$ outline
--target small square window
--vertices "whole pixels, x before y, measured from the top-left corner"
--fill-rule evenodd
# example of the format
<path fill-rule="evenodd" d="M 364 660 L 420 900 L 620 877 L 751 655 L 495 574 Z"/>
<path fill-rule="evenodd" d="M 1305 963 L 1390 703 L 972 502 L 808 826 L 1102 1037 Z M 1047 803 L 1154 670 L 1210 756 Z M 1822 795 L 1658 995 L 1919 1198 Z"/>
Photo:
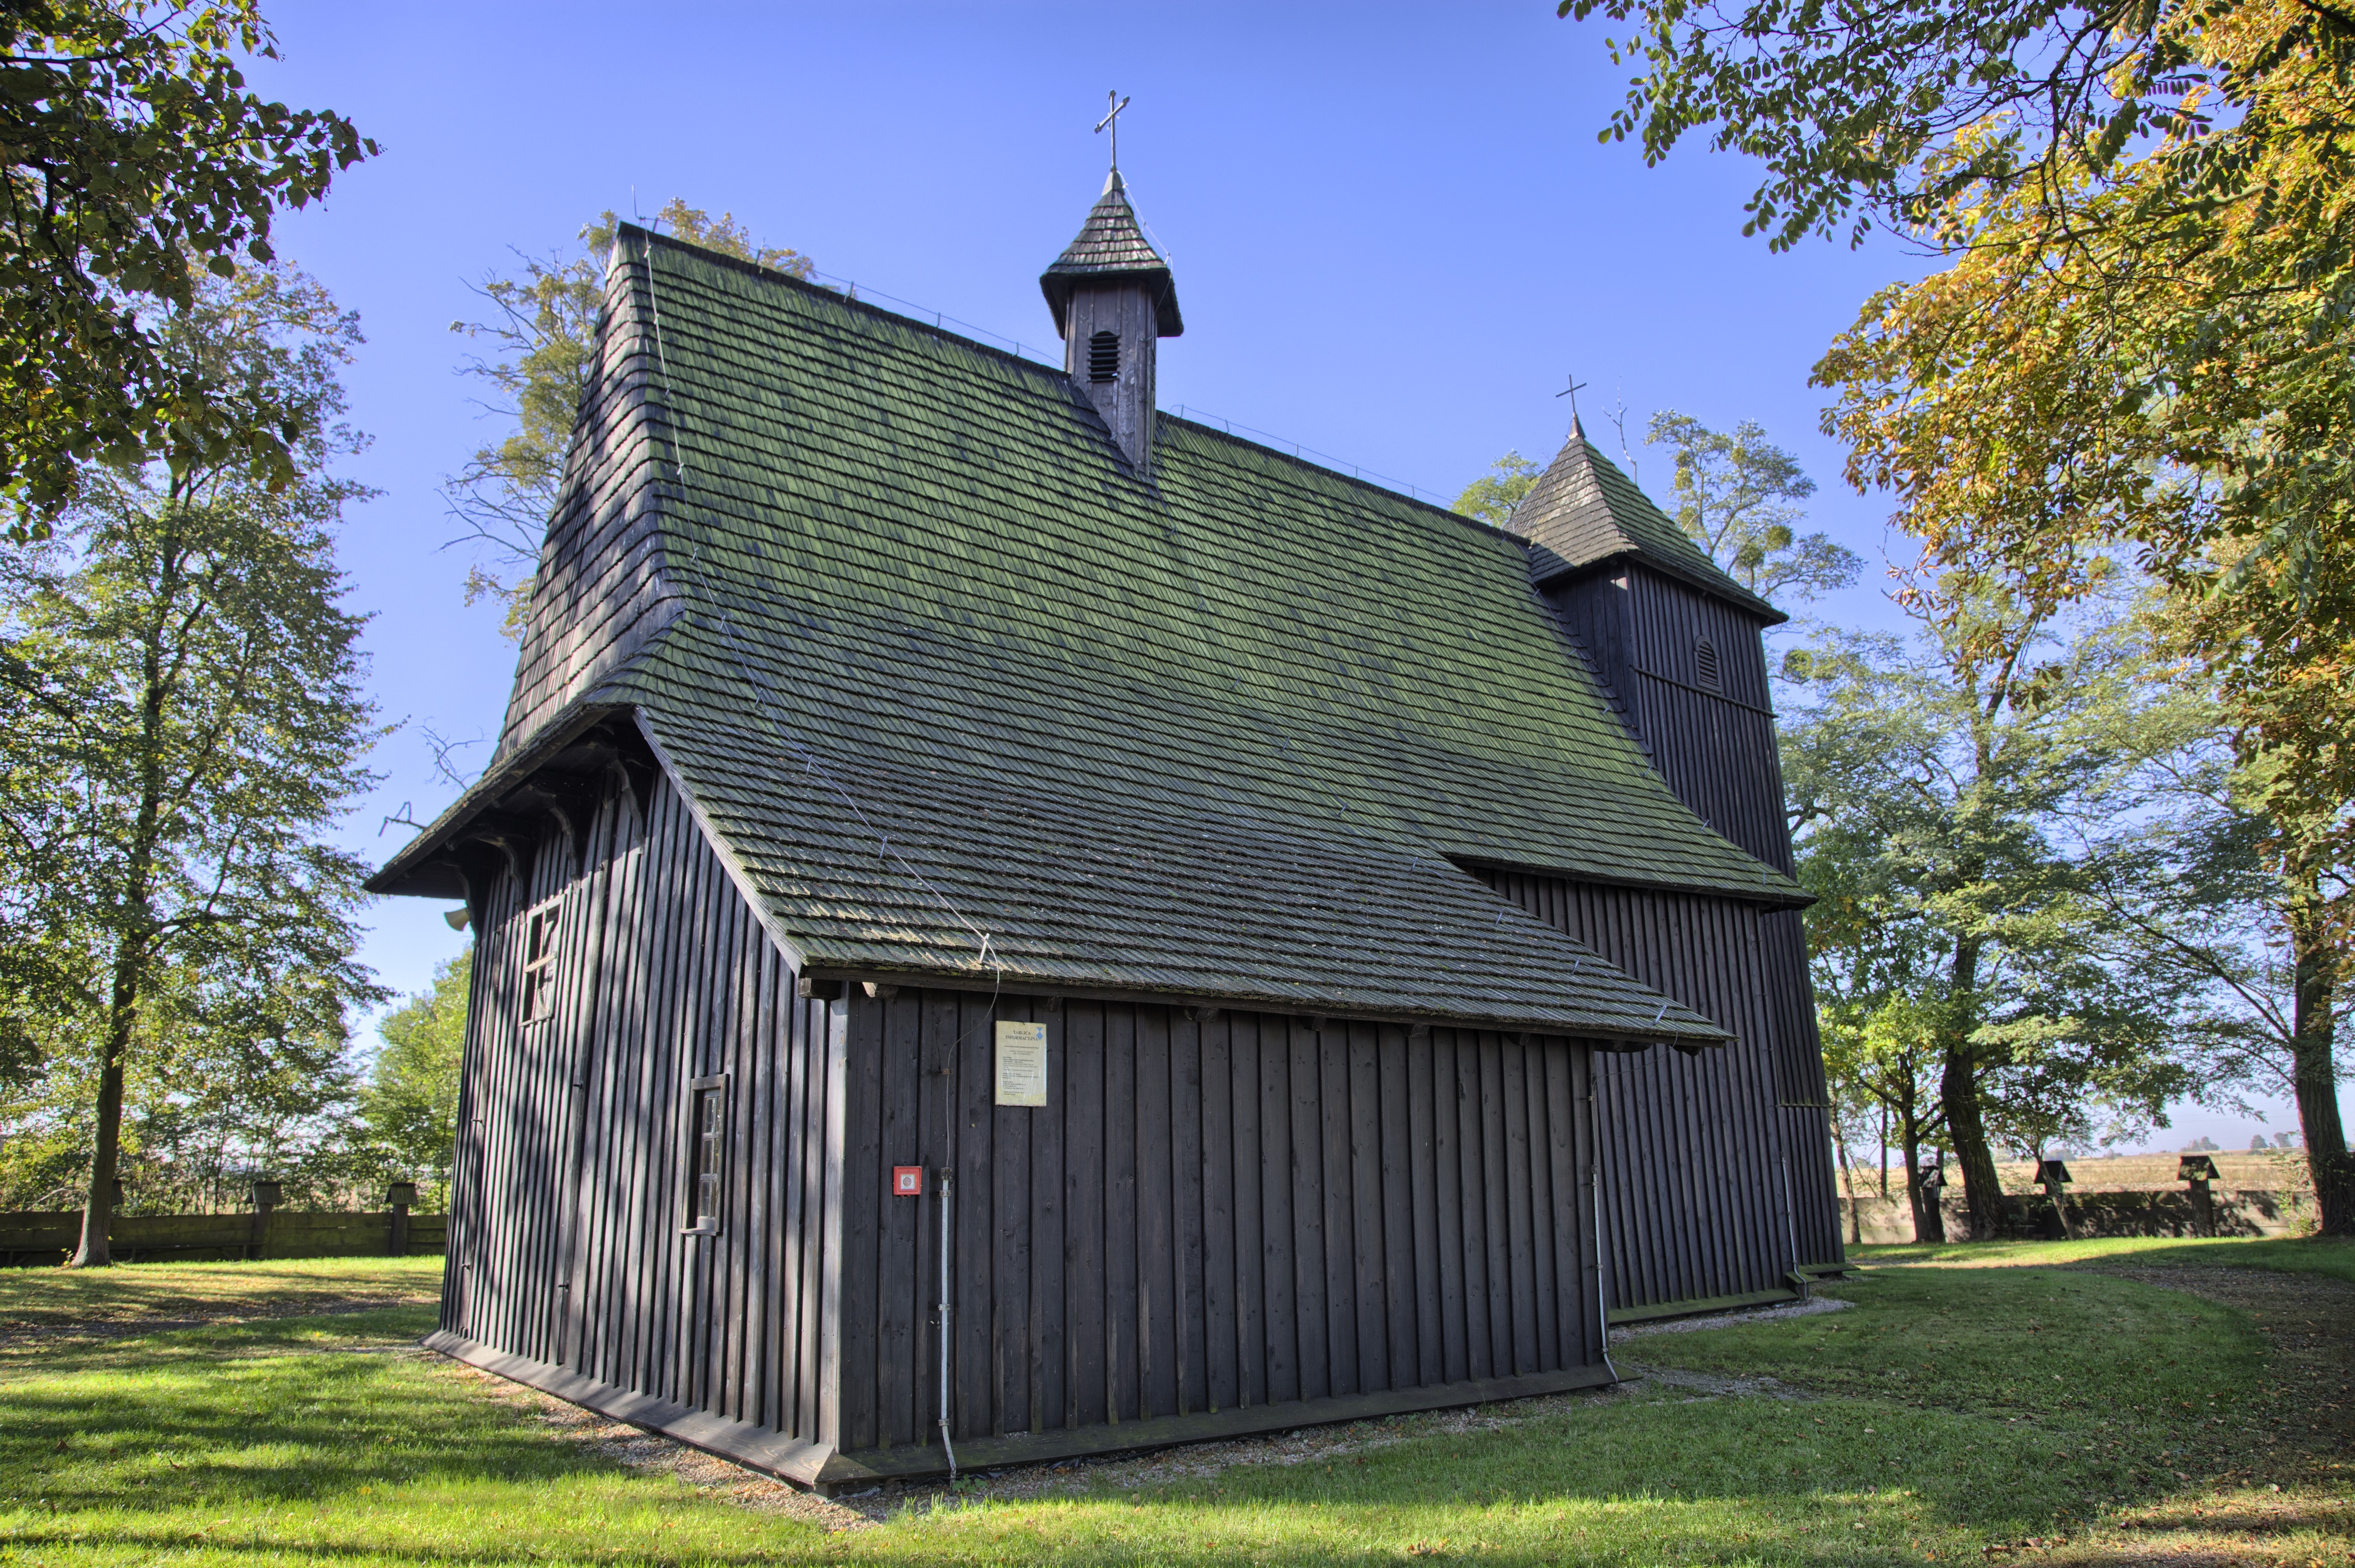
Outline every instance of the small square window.
<path fill-rule="evenodd" d="M 522 982 L 521 1015 L 524 1023 L 542 1022 L 554 1012 L 556 976 L 555 960 L 559 925 L 561 896 L 535 906 L 527 915 Z"/>
<path fill-rule="evenodd" d="M 710 1234 L 719 1232 L 724 1210 L 727 1146 L 726 1076 L 694 1079 L 690 1086 L 688 1129 L 691 1180 L 687 1199 L 687 1232 Z"/>

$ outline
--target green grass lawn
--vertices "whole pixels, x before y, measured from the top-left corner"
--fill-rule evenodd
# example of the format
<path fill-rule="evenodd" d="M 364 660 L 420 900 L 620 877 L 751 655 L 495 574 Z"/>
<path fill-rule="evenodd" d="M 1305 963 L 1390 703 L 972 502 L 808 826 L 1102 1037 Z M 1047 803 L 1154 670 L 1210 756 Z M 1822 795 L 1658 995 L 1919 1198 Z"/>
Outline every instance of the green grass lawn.
<path fill-rule="evenodd" d="M 0 1364 L 0 1563 L 14 1568 L 91 1564 L 795 1562 L 1146 1563 L 1479 1562 L 1499 1563 L 1859 1563 L 1952 1562 L 2033 1539 L 2054 1562 L 2133 1562 L 2154 1530 L 2177 1545 L 2264 1538 L 2231 1560 L 2349 1563 L 2347 1486 L 2237 1436 L 2264 1381 L 2265 1344 L 2238 1313 L 2181 1294 L 2058 1264 L 2080 1258 L 2064 1244 L 2006 1251 L 2007 1268 L 1980 1268 L 1996 1249 L 1917 1256 L 1834 1290 L 1855 1304 L 1838 1314 L 1629 1340 L 1618 1359 L 1697 1374 L 1768 1375 L 1812 1398 L 1720 1397 L 1689 1385 L 1587 1398 L 1505 1430 L 1406 1438 L 1316 1464 L 1239 1466 L 1211 1477 L 1131 1491 L 1084 1479 L 1072 1494 L 1025 1500 L 961 1499 L 849 1534 L 730 1503 L 671 1475 L 623 1468 L 407 1345 L 431 1326 L 425 1305 L 346 1310 L 372 1295 L 400 1300 L 432 1276 L 418 1264 L 147 1264 L 80 1277 L 53 1270 L 0 1275 L 0 1323 L 180 1315 L 205 1302 L 248 1321 L 107 1340 L 20 1339 Z M 2189 1248 L 2200 1262 L 2236 1263 L 2259 1242 Z M 261 1317 L 331 1301 L 336 1316 Z"/>

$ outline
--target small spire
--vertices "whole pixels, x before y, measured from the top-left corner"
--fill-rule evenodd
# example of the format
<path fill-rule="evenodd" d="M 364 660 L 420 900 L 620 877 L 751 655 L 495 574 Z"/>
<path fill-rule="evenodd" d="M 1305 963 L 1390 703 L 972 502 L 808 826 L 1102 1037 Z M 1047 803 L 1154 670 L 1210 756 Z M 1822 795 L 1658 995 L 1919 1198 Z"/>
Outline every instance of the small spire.
<path fill-rule="evenodd" d="M 1133 280 L 1149 287 L 1156 298 L 1159 336 L 1179 336 L 1184 329 L 1167 260 L 1145 236 L 1118 171 L 1114 169 L 1078 234 L 1039 280 L 1060 333 L 1064 330 L 1068 300 L 1074 287 Z"/>

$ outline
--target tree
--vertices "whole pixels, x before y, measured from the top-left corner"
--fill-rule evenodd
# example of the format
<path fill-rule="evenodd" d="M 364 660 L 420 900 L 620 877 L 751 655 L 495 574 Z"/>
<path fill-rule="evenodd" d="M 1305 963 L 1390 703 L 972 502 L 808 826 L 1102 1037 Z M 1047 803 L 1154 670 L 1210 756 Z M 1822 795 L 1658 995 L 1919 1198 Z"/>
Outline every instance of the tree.
<path fill-rule="evenodd" d="M 1687 8 L 1677 0 L 1575 0 L 1564 11 L 1642 19 L 1645 74 L 1607 134 L 1640 133 L 1654 160 L 1695 129 L 1768 160 L 1750 226 L 1784 248 L 1807 234 L 1886 223 L 1947 261 L 1946 271 L 1877 296 L 1817 368 L 1839 397 L 1827 427 L 1852 443 L 1851 480 L 1891 487 L 1902 498 L 1897 518 L 1949 568 L 1983 574 L 2028 602 L 2059 607 L 2101 592 L 2093 571 L 2117 548 L 2131 549 L 2179 602 L 2183 649 L 2200 661 L 2226 700 L 2238 757 L 2264 785 L 2265 859 L 2287 886 L 2299 887 L 2299 1093 L 2327 1228 L 2355 1233 L 2355 1170 L 2338 1125 L 2331 1027 L 2355 936 L 2344 887 L 2355 856 L 2355 122 L 2343 112 L 2355 59 L 2355 13 L 2308 0 L 2206 0 L 2135 6 L 1905 0 L 1895 12 L 1831 17 L 1786 0 Z"/>
<path fill-rule="evenodd" d="M 16 538 L 39 538 L 72 493 L 80 469 L 95 458 L 218 469 L 231 461 L 270 483 L 289 483 L 300 434 L 282 411 L 166 350 L 158 336 L 163 314 L 189 308 L 198 277 L 229 275 L 241 261 L 269 261 L 273 215 L 325 196 L 335 175 L 378 149 L 332 112 L 291 110 L 245 91 L 237 56 L 275 57 L 274 42 L 253 0 L 227 0 L 198 5 L 134 0 L 6 0 L 0 4 L 0 146 L 5 146 L 5 215 L 0 217 L 0 486 L 16 503 Z"/>
<path fill-rule="evenodd" d="M 378 1029 L 384 1042 L 370 1072 L 370 1082 L 361 1100 L 362 1116 L 373 1142 L 389 1156 L 400 1173 L 446 1184 L 452 1161 L 471 976 L 471 948 L 438 967 L 431 988 L 414 995 L 384 1019 Z"/>
<path fill-rule="evenodd" d="M 1942 1127 L 1960 1163 L 1974 1237 L 1997 1234 L 2002 1210 L 1992 1146 L 2066 1085 L 2078 1104 L 2105 1104 L 2117 1119 L 2147 1124 L 2188 1081 L 2168 1048 L 2179 998 L 2171 988 L 2100 963 L 2091 939 L 2105 922 L 2104 905 L 2084 893 L 2089 879 L 2125 875 L 2084 827 L 2134 811 L 2148 772 L 2177 739 L 2168 690 L 2150 680 L 2147 651 L 2115 623 L 2065 629 L 1997 595 L 1941 603 L 1957 583 L 1917 584 L 1914 643 L 1831 635 L 1785 659 L 1784 675 L 1794 694 L 1783 749 L 1801 877 L 1820 897 L 1808 920 L 1831 1053 L 1866 1093 L 1892 1111 L 1909 1145 Z M 1923 1072 L 1937 1072 L 1935 1115 L 1913 1100 Z M 1928 1223 L 1916 1184 L 1916 1223 Z"/>
<path fill-rule="evenodd" d="M 1675 457 L 1673 486 L 1678 523 L 1723 571 L 1763 598 L 1801 601 L 1854 583 L 1861 569 L 1860 559 L 1820 532 L 1799 536 L 1793 527 L 1806 515 L 1799 504 L 1814 494 L 1817 486 L 1789 453 L 1769 442 L 1762 426 L 1744 420 L 1730 434 L 1712 432 L 1690 416 L 1662 410 L 1650 420 L 1646 444 L 1669 446 Z"/>
<path fill-rule="evenodd" d="M 2355 1234 L 2355 1171 L 2337 1108 L 2337 1018 L 2349 962 L 2350 866 L 2355 866 L 2355 741 L 2348 672 L 2355 663 L 2355 508 L 2343 452 L 2301 459 L 2283 432 L 2327 428 L 2328 420 L 2268 368 L 2263 326 L 2219 340 L 2195 389 L 2159 400 L 2137 400 L 2137 367 L 2160 350 L 2150 338 L 2185 328 L 2184 269 L 2161 251 L 2118 263 L 2147 273 L 2137 308 L 2120 322 L 2083 282 L 2084 256 L 2050 266 L 1990 250 L 1922 284 L 1886 293 L 1818 368 L 1841 394 L 1831 419 L 1854 445 L 1851 478 L 1899 487 L 1902 521 L 1953 567 L 2059 604 L 2097 591 L 2091 568 L 2114 542 L 2132 545 L 2172 592 L 2165 632 L 2174 650 L 2196 661 L 2221 700 L 2243 826 L 2264 829 L 2253 845 L 2269 888 L 2290 900 L 2275 907 L 2298 978 L 2286 1019 L 2297 1061 L 2292 1072 L 2325 1229 Z M 2257 447 L 2216 433 L 2227 424 L 2259 434 Z"/>
<path fill-rule="evenodd" d="M 564 461 L 581 404 L 589 390 L 607 259 L 620 219 L 609 210 L 579 232 L 577 250 L 542 259 L 520 255 L 520 273 L 489 278 L 477 291 L 493 307 L 487 321 L 452 323 L 452 331 L 492 346 L 492 356 L 471 360 L 464 371 L 490 385 L 497 400 L 487 411 L 513 427 L 497 443 L 481 447 L 444 490 L 453 511 L 485 556 L 468 573 L 467 603 L 487 596 L 505 607 L 507 635 L 519 636 L 543 539 L 559 497 Z M 759 245 L 730 212 L 716 219 L 674 197 L 655 219 L 679 238 L 797 278 L 812 277 L 815 263 L 796 251 Z"/>
<path fill-rule="evenodd" d="M 346 1008 L 376 995 L 353 956 L 362 863 L 318 837 L 371 779 L 358 761 L 375 735 L 359 686 L 358 617 L 343 610 L 332 532 L 344 503 L 364 490 L 325 471 L 355 440 L 333 422 L 343 405 L 334 369 L 357 340 L 357 325 L 314 283 L 282 270 L 245 270 L 206 283 L 157 331 L 164 362 L 194 374 L 242 380 L 301 418 L 293 483 L 259 485 L 232 453 L 218 463 L 102 470 L 87 477 L 54 539 L 0 565 L 0 939 L 5 939 L 5 1010 L 35 1024 L 52 1057 L 71 1059 L 92 1089 L 87 1197 L 77 1264 L 109 1262 L 108 1219 L 127 1091 L 134 1075 L 170 1087 L 176 1061 L 227 1040 L 274 1055 L 341 1044 Z"/>
<path fill-rule="evenodd" d="M 1839 1115 L 1843 1152 L 1847 1118 L 1869 1105 L 1881 1114 L 1904 1160 L 1905 1189 L 1917 1240 L 1945 1240 L 1936 1193 L 1923 1188 L 1923 1149 L 1943 1140 L 1946 1116 L 1939 1093 L 1934 994 L 1945 935 L 1907 881 L 1904 860 L 1891 852 L 1888 813 L 1849 808 L 1857 800 L 1878 800 L 1892 783 L 1885 768 L 1889 757 L 1926 747 L 1920 717 L 1900 701 L 1854 698 L 1837 705 L 1822 704 L 1783 737 L 1791 792 L 1796 876 L 1816 900 L 1806 913 L 1811 975 L 1828 1083 Z M 1884 639 L 1846 654 L 1853 667 L 1836 677 L 1832 658 L 1794 657 L 1793 667 L 1822 682 L 1870 680 L 1900 652 Z"/>
<path fill-rule="evenodd" d="M 2327 880 L 2313 866 L 2285 865 L 2273 850 L 2283 836 L 2263 813 L 2267 784 L 2237 760 L 2227 737 L 2187 751 L 2139 817 L 2116 832 L 2126 888 L 2098 881 L 2089 890 L 2113 914 L 2102 936 L 2105 961 L 2172 985 L 2187 1000 L 2178 1036 L 2194 1064 L 2202 1099 L 2245 1111 L 2248 1092 L 2289 1098 L 2297 1105 L 2303 1143 L 2325 1230 L 2343 1234 L 2355 1196 L 2349 1187 L 2338 1095 L 2350 1074 L 2337 1059 L 2353 1000 L 2339 981 L 2331 912 L 2348 905 L 2351 891 L 2342 875 Z"/>
<path fill-rule="evenodd" d="M 1765 234 L 1779 251 L 1812 235 L 1862 237 L 1877 221 L 1909 233 L 1934 229 L 1977 192 L 2062 205 L 2073 185 L 2122 178 L 2141 155 L 2162 157 L 2178 220 L 2200 228 L 2230 225 L 2227 197 L 2243 196 L 2264 163 L 2305 164 L 2321 182 L 2341 177 L 2350 148 L 2340 119 L 2313 112 L 2355 60 L 2355 16 L 2318 0 L 2165 0 L 2127 5 L 2110 0 L 1905 0 L 1878 12 L 1829 12 L 1806 0 L 1560 0 L 1558 15 L 1636 22 L 1636 34 L 1605 43 L 1615 61 L 1639 60 L 1644 69 L 1600 136 L 1606 142 L 1637 134 L 1647 163 L 1657 164 L 1689 133 L 1706 131 L 1710 147 L 1763 158 L 1768 175 L 1749 201 L 1744 233 Z"/>
<path fill-rule="evenodd" d="M 1452 505 L 1453 511 L 1498 528 L 1506 527 L 1513 510 L 1534 486 L 1542 471 L 1541 466 L 1524 458 L 1516 451 L 1509 451 L 1491 465 L 1490 470 L 1465 487 Z"/>

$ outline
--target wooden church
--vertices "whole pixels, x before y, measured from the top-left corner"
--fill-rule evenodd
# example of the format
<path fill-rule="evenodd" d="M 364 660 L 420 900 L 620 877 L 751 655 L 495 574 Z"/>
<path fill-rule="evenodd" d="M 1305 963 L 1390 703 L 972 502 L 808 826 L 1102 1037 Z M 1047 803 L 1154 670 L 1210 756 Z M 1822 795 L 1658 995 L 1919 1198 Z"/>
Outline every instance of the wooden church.
<path fill-rule="evenodd" d="M 1156 409 L 1156 350 L 1183 328 L 1175 285 L 1115 175 L 1042 286 L 1067 353 L 1055 370 L 798 280 L 625 226 L 612 253 L 598 357 L 541 560 L 499 749 L 483 778 L 374 878 L 376 891 L 464 900 L 476 939 L 440 1349 L 478 1366 L 820 1489 L 1607 1383 L 1606 1323 L 1789 1296 L 1841 1262 L 1825 1103 L 1759 633 L 1778 613 L 1724 575 L 1577 431 L 1503 530 Z"/>

